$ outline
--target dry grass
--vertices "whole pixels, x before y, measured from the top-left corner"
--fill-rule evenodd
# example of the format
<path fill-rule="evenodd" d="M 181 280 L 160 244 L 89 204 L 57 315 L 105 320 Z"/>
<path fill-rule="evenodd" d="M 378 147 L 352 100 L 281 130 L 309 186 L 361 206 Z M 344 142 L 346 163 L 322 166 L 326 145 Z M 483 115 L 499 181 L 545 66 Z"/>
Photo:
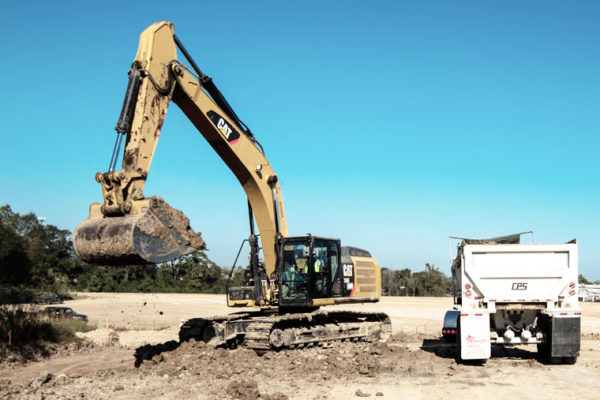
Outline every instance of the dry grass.
<path fill-rule="evenodd" d="M 38 307 L 30 305 L 2 305 L 0 308 L 0 345 L 6 346 L 17 347 L 27 345 L 42 345 L 45 343 L 53 343 L 70 342 L 78 340 L 75 335 L 75 332 L 87 332 L 96 329 L 96 325 L 84 323 L 83 321 L 70 319 L 58 320 L 53 320 L 41 317 L 38 311 Z"/>

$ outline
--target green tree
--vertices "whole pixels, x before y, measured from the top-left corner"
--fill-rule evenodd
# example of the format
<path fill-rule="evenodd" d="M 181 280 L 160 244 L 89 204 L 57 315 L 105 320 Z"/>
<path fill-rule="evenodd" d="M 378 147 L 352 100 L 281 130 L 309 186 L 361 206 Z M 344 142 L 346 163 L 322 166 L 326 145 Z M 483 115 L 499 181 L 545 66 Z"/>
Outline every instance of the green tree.
<path fill-rule="evenodd" d="M 410 269 L 405 268 L 396 272 L 396 278 L 398 281 L 399 296 L 403 294 L 407 296 L 412 293 L 412 289 L 415 281 L 412 277 L 412 273 Z"/>
<path fill-rule="evenodd" d="M 385 267 L 381 267 L 381 277 L 382 295 L 385 296 L 391 296 L 393 283 L 392 280 L 393 276 L 393 272 L 392 270 Z"/>
<path fill-rule="evenodd" d="M 12 211 L 9 205 L 0 207 L 0 295 L 7 299 L 15 299 L 15 294 L 26 292 L 25 287 L 57 291 L 65 291 L 69 289 L 96 291 L 193 292 L 224 293 L 228 276 L 225 271 L 212 261 L 205 252 L 199 251 L 170 262 L 158 265 L 96 266 L 87 264 L 78 258 L 73 249 L 70 232 L 49 224 L 42 223 L 34 213 L 20 214 Z M 244 271 L 237 269 L 233 278 L 235 282 L 241 283 Z"/>
<path fill-rule="evenodd" d="M 386 268 L 382 268 L 382 295 L 429 296 L 445 296 L 449 291 L 451 284 L 451 278 L 448 277 L 432 264 L 426 263 L 424 271 L 413 273 L 407 268 L 397 271 Z"/>
<path fill-rule="evenodd" d="M 30 278 L 31 264 L 22 239 L 11 227 L 4 224 L 0 220 L 0 283 L 7 285 L 12 285 L 27 284 Z"/>
<path fill-rule="evenodd" d="M 27 278 L 25 284 L 36 287 L 55 290 L 62 289 L 77 275 L 82 263 L 75 255 L 73 250 L 69 231 L 60 229 L 53 225 L 44 225 L 33 212 L 23 215 L 13 212 L 9 205 L 0 207 L 0 223 L 2 230 L 3 239 L 0 246 L 0 253 L 6 253 L 18 258 L 18 261 L 11 261 L 11 266 L 6 265 L 5 268 L 11 268 L 19 270 L 19 276 L 23 279 Z M 23 256 L 23 250 L 26 255 L 26 260 Z M 16 244 L 20 239 L 21 245 Z"/>
<path fill-rule="evenodd" d="M 425 267 L 426 267 L 425 271 L 422 271 L 415 274 L 415 278 L 417 279 L 416 290 L 416 294 L 420 296 L 443 296 L 446 294 L 446 290 L 444 278 L 444 274 L 439 271 L 433 264 L 426 263 Z"/>

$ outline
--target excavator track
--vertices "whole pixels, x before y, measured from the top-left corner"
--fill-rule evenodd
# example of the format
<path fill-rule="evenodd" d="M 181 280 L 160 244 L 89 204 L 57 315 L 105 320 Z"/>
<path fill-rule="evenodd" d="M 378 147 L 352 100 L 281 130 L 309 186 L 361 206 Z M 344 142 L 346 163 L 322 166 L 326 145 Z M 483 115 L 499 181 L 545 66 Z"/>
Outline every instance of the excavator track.
<path fill-rule="evenodd" d="M 391 334 L 391 323 L 389 317 L 383 313 L 354 312 L 346 311 L 317 311 L 309 313 L 269 314 L 259 312 L 234 314 L 224 317 L 217 317 L 206 319 L 192 319 L 183 324 L 180 331 L 180 341 L 193 338 L 218 346 L 234 347 L 240 345 L 257 351 L 280 350 L 286 348 L 299 348 L 317 346 L 324 346 L 337 341 L 364 341 L 369 342 L 380 341 L 384 342 L 388 340 Z"/>

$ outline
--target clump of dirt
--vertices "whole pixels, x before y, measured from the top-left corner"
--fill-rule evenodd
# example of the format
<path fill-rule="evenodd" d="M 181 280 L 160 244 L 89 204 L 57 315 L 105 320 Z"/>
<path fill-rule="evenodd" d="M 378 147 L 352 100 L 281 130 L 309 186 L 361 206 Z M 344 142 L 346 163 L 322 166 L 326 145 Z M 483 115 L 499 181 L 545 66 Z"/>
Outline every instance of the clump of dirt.
<path fill-rule="evenodd" d="M 248 380 L 243 379 L 239 380 L 234 380 L 227 386 L 226 393 L 230 395 L 233 399 L 248 400 L 254 400 L 260 398 L 260 393 L 258 389 L 258 383 L 254 380 Z"/>
<path fill-rule="evenodd" d="M 276 392 L 272 394 L 261 393 L 256 381 L 252 379 L 246 380 L 244 379 L 231 381 L 227 387 L 226 392 L 232 399 L 241 400 L 254 400 L 258 399 L 265 400 L 289 400 L 288 396 L 280 392 Z"/>
<path fill-rule="evenodd" d="M 183 212 L 172 207 L 160 197 L 156 196 L 148 197 L 150 201 L 150 206 L 149 210 L 160 223 L 158 225 L 154 219 L 143 218 L 137 226 L 140 230 L 159 237 L 164 240 L 173 240 L 172 238 L 177 237 L 177 245 L 185 247 L 187 254 L 197 250 L 204 249 L 205 245 L 200 233 L 194 232 L 190 226 L 189 219 L 185 216 Z M 165 227 L 168 229 L 168 233 L 162 233 Z"/>

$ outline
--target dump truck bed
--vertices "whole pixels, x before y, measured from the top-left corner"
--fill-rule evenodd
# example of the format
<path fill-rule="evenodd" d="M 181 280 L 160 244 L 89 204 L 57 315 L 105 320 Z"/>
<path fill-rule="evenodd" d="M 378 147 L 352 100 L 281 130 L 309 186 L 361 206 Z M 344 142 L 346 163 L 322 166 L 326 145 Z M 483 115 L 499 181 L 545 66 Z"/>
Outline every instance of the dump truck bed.
<path fill-rule="evenodd" d="M 459 256 L 463 258 L 463 262 L 458 265 L 459 272 L 457 276 L 464 301 L 466 292 L 465 285 L 469 284 L 472 286 L 470 299 L 478 298 L 486 302 L 557 302 L 562 295 L 565 299 L 573 296 L 576 302 L 576 293 L 569 295 L 577 283 L 577 270 L 578 256 L 576 243 L 564 244 L 463 244 Z"/>

